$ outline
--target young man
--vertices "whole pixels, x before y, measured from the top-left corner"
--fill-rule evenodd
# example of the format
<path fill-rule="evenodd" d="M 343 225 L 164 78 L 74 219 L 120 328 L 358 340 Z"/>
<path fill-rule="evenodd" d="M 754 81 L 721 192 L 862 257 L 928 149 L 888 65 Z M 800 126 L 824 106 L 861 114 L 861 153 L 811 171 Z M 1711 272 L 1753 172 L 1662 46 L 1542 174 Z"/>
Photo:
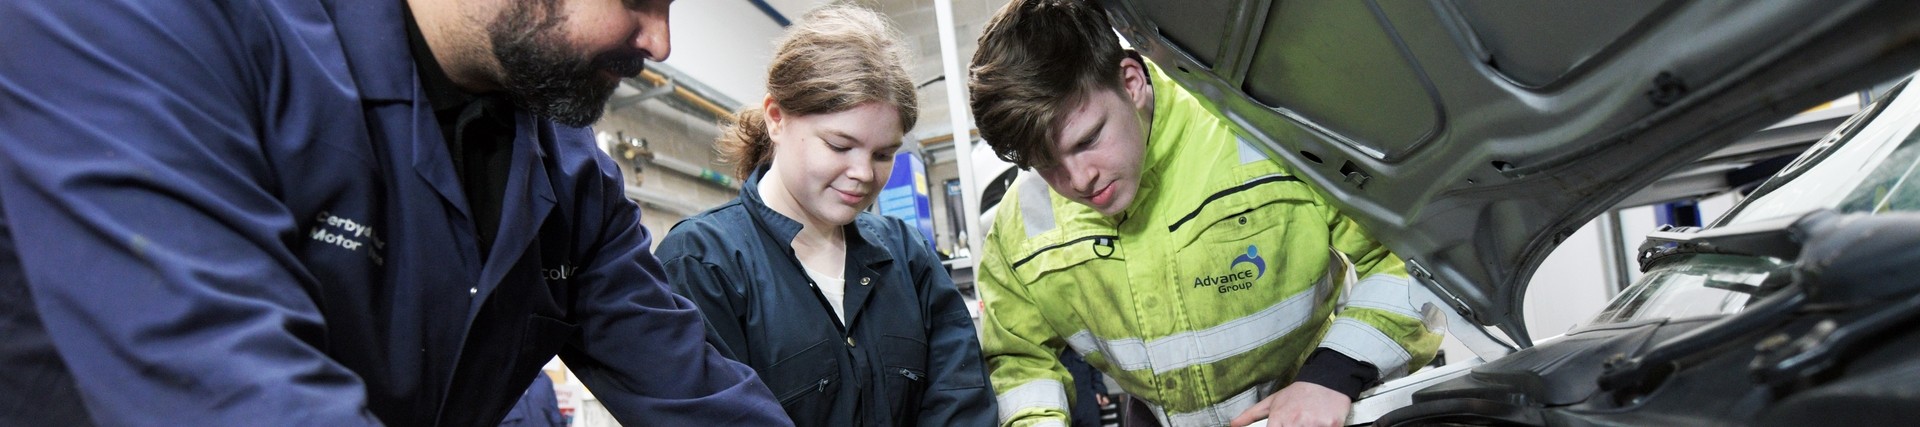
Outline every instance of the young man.
<path fill-rule="evenodd" d="M 703 321 L 688 301 L 669 292 L 612 161 L 594 147 L 589 128 L 619 79 L 669 55 L 668 0 L 369 0 L 279 1 L 102 0 L 0 2 L 6 60 L 0 65 L 0 338 L 0 425 L 483 425 L 497 423 L 546 362 L 558 352 L 622 421 L 634 425 L 787 425 L 782 409 L 750 369 L 721 357 L 704 339 Z"/>
<path fill-rule="evenodd" d="M 1011 188 L 990 231 L 979 272 L 985 303 L 983 344 L 1004 425 L 1049 425 L 1066 418 L 1068 374 L 1054 356 L 1058 348 L 1070 347 L 1149 405 L 1160 422 L 1171 426 L 1245 424 L 1267 418 L 1270 425 L 1340 425 L 1357 393 L 1382 380 L 1403 375 L 1430 359 L 1441 339 L 1427 313 L 1406 303 L 1411 286 L 1402 262 L 1280 164 L 1231 134 L 1230 127 L 1150 62 L 1121 49 L 1105 15 L 1092 2 L 1076 0 L 1015 0 L 999 11 L 985 29 L 971 67 L 972 109 L 982 136 L 1002 158 L 1038 173 Z"/>

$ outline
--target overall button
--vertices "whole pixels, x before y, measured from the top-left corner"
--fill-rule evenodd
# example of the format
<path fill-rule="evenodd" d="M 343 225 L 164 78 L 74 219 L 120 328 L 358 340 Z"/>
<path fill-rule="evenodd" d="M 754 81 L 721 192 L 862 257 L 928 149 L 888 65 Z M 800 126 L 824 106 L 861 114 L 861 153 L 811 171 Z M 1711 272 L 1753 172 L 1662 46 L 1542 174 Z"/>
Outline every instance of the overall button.
<path fill-rule="evenodd" d="M 870 284 L 871 278 L 869 277 L 862 277 L 860 281 L 859 280 L 860 285 L 861 285 L 865 286 Z"/>
<path fill-rule="evenodd" d="M 470 297 L 478 295 L 477 294 L 477 287 L 475 287 L 469 289 L 469 293 Z"/>
<path fill-rule="evenodd" d="M 850 336 L 846 338 L 846 342 L 849 347 L 857 347 L 855 341 L 852 337 L 851 338 Z"/>

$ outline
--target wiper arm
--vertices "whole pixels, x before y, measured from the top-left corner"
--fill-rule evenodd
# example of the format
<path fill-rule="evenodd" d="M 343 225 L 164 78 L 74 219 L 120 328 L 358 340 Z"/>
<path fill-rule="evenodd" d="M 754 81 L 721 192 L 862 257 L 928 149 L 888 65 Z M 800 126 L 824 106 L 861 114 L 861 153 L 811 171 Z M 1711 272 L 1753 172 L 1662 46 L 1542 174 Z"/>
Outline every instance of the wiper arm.
<path fill-rule="evenodd" d="M 1693 228 L 1674 228 L 1666 226 L 1648 235 L 1638 251 L 1638 261 L 1643 272 L 1649 268 L 1654 260 L 1672 255 L 1706 253 L 1759 256 L 1788 260 L 1798 257 L 1802 243 L 1793 240 L 1789 228 L 1801 217 L 1783 217 L 1701 230 Z"/>

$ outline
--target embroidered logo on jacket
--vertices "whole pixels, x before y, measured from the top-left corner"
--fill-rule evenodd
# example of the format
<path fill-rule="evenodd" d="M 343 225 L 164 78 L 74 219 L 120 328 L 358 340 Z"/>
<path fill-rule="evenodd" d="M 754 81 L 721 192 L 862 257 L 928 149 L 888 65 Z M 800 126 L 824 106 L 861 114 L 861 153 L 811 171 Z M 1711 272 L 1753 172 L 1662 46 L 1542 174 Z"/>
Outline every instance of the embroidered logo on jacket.
<path fill-rule="evenodd" d="M 546 280 L 551 281 L 567 280 L 572 278 L 578 272 L 579 268 L 569 264 L 562 264 L 555 268 L 541 268 L 542 275 Z"/>
<path fill-rule="evenodd" d="M 386 243 L 380 239 L 374 228 L 366 223 L 325 211 L 321 211 L 315 217 L 315 223 L 309 231 L 309 238 L 315 241 L 336 246 L 349 251 L 360 252 L 366 247 L 365 254 L 376 265 L 384 265 L 383 253 Z"/>
<path fill-rule="evenodd" d="M 1264 276 L 1265 264 L 1264 259 L 1259 255 L 1257 246 L 1249 245 L 1246 253 L 1234 258 L 1229 266 L 1229 273 L 1213 276 L 1195 277 L 1193 288 L 1214 287 L 1218 293 L 1225 293 L 1252 288 L 1253 281 Z M 1242 264 L 1250 264 L 1253 269 L 1241 269 Z"/>

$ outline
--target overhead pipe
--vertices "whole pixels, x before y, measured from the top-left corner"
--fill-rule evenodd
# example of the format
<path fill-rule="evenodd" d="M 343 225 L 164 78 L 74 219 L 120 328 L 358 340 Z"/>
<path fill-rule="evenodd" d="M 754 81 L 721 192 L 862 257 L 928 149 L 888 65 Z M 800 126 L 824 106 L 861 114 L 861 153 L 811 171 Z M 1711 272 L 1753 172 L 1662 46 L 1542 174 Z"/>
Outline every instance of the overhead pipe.
<path fill-rule="evenodd" d="M 723 172 L 678 159 L 656 155 L 646 160 L 652 164 L 686 175 L 698 178 L 704 181 L 732 189 L 737 190 L 741 187 L 739 181 Z"/>
<path fill-rule="evenodd" d="M 741 187 L 739 181 L 724 172 L 712 169 L 695 163 L 656 154 L 650 149 L 645 139 L 627 137 L 622 134 L 612 134 L 602 131 L 596 135 L 601 150 L 616 158 L 624 159 L 632 164 L 636 174 L 640 172 L 639 163 L 644 162 L 705 181 L 725 188 L 737 190 Z"/>
<path fill-rule="evenodd" d="M 791 21 L 787 18 L 775 8 L 764 0 L 749 0 L 754 6 L 760 10 L 781 27 L 785 28 L 791 25 Z"/>
<path fill-rule="evenodd" d="M 654 85 L 654 87 L 644 91 L 640 94 L 613 99 L 609 104 L 609 110 L 618 110 L 638 104 L 647 100 L 662 96 L 676 93 L 678 87 L 670 76 L 661 84 Z"/>
<path fill-rule="evenodd" d="M 666 88 L 671 88 L 671 94 L 704 113 L 721 120 L 728 122 L 734 121 L 733 110 L 736 103 L 720 95 L 714 95 L 712 90 L 700 85 L 698 81 L 689 78 L 669 76 L 656 68 L 679 74 L 661 64 L 650 64 L 638 77 L 623 80 L 622 84 L 634 86 L 641 94 L 617 98 L 611 101 L 611 110 L 617 110 L 635 105 L 644 100 L 663 95 Z M 643 89 L 634 80 L 643 81 L 650 89 Z"/>

